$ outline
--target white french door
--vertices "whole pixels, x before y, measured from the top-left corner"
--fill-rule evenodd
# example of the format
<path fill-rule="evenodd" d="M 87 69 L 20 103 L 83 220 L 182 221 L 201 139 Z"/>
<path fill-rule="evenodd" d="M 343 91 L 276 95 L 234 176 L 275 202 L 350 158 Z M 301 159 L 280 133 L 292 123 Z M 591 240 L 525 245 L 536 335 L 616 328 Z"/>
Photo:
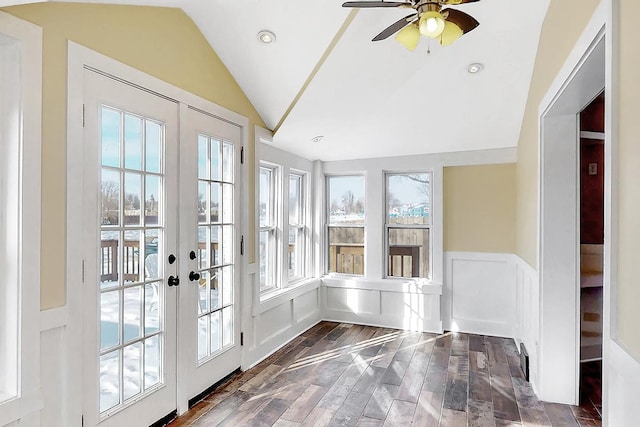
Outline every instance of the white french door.
<path fill-rule="evenodd" d="M 239 201 L 239 175 L 241 130 L 239 126 L 197 110 L 183 105 L 181 112 L 182 121 L 180 167 L 180 234 L 181 276 L 187 280 L 180 288 L 180 313 L 179 330 L 184 332 L 179 335 L 180 360 L 179 379 L 179 413 L 186 411 L 188 400 L 196 396 L 240 366 L 239 294 L 236 284 L 239 280 L 240 239 L 238 221 L 240 210 Z"/>
<path fill-rule="evenodd" d="M 85 126 L 84 131 L 83 233 L 84 261 L 83 317 L 84 321 L 83 411 L 85 426 L 147 426 L 175 411 L 186 412 L 189 401 L 240 366 L 239 293 L 236 288 L 239 278 L 240 241 L 239 170 L 241 131 L 239 126 L 141 88 L 88 69 L 84 73 Z"/>
<path fill-rule="evenodd" d="M 177 288 L 170 277 L 177 276 L 177 262 L 169 263 L 169 256 L 176 254 L 177 236 L 178 104 L 174 102 L 85 69 L 84 207 L 85 215 L 84 344 L 85 348 L 83 413 L 85 425 L 125 426 L 147 426 L 176 409 L 176 312 Z"/>

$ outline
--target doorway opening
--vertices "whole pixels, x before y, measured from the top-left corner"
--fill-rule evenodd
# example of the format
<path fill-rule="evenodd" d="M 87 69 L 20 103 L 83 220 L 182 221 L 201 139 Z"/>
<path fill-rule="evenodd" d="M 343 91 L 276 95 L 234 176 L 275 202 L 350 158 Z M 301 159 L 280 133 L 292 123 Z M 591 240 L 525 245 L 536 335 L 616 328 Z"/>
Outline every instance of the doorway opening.
<path fill-rule="evenodd" d="M 603 91 L 580 114 L 580 384 L 580 406 L 602 413 L 602 359 L 603 337 L 603 258 L 604 236 L 604 188 L 605 124 L 605 95 Z"/>
<path fill-rule="evenodd" d="M 578 405 L 580 400 L 581 320 L 580 312 L 581 304 L 581 202 L 580 174 L 581 168 L 580 113 L 605 90 L 605 27 L 599 26 L 578 56 L 575 65 L 550 95 L 547 103 L 542 105 L 540 117 L 541 127 L 540 158 L 540 222 L 539 265 L 541 308 L 539 365 L 540 369 L 540 399 L 547 401 L 574 405 Z"/>

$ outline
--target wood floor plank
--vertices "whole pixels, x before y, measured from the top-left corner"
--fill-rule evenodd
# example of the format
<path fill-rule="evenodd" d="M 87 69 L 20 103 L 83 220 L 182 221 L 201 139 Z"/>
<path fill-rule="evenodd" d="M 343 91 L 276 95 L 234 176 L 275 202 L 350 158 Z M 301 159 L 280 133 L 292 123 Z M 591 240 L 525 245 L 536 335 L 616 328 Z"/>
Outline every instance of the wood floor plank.
<path fill-rule="evenodd" d="M 328 425 L 331 426 L 353 426 L 357 425 L 371 396 L 370 394 L 366 394 L 355 391 L 351 391 L 336 412 Z"/>
<path fill-rule="evenodd" d="M 331 410 L 327 408 L 316 406 L 313 410 L 302 423 L 301 423 L 303 427 L 322 427 L 327 426 L 333 417 L 335 411 Z"/>
<path fill-rule="evenodd" d="M 183 416 L 171 423 L 171 427 L 194 426 L 270 426 L 289 427 L 341 425 L 377 427 L 382 425 L 405 427 L 412 425 L 421 427 L 452 426 L 537 426 L 600 426 L 601 422 L 596 409 L 547 404 L 539 401 L 531 385 L 521 376 L 515 343 L 510 339 L 455 333 L 439 335 L 329 322 L 320 322 L 248 371 L 235 375 Z"/>
<path fill-rule="evenodd" d="M 380 383 L 386 371 L 386 368 L 381 368 L 369 366 L 365 371 L 360 377 L 358 381 L 354 386 L 354 390 L 358 392 L 371 395 L 375 390 Z"/>
<path fill-rule="evenodd" d="M 468 418 L 467 422 L 469 427 L 494 427 L 495 423 L 494 421 L 493 406 L 491 402 L 473 400 L 469 398 L 468 405 Z"/>
<path fill-rule="evenodd" d="M 496 418 L 512 421 L 520 422 L 520 417 L 515 395 L 511 379 L 509 375 L 509 369 L 507 365 L 495 365 L 490 368 L 491 374 L 491 383 L 494 412 Z M 506 375 L 503 374 L 506 370 Z"/>
<path fill-rule="evenodd" d="M 405 426 L 411 425 L 416 408 L 416 403 L 414 403 L 398 400 L 394 400 L 390 408 L 384 424 L 384 426 L 390 427 Z"/>
<path fill-rule="evenodd" d="M 384 425 L 384 421 L 376 419 L 364 417 L 361 417 L 356 427 L 381 427 Z"/>
<path fill-rule="evenodd" d="M 365 417 L 377 419 L 384 421 L 391 406 L 397 394 L 399 387 L 397 386 L 386 384 L 379 384 L 378 386 L 369 400 L 363 414 Z"/>
<path fill-rule="evenodd" d="M 469 351 L 480 352 L 484 353 L 486 350 L 485 340 L 483 336 L 473 335 L 469 335 Z"/>
<path fill-rule="evenodd" d="M 444 392 L 434 392 L 423 389 L 420 394 L 414 415 L 413 421 L 413 425 L 428 427 L 436 427 L 440 424 L 440 420 L 444 396 Z"/>
<path fill-rule="evenodd" d="M 449 409 L 443 409 L 441 418 L 440 422 L 440 426 L 445 427 L 467 427 L 467 413 L 465 412 L 457 411 Z"/>
<path fill-rule="evenodd" d="M 491 386 L 490 382 L 490 378 L 488 374 L 483 372 L 470 372 L 469 377 L 469 399 L 479 401 L 492 402 Z"/>
<path fill-rule="evenodd" d="M 418 399 L 427 372 L 431 354 L 415 351 L 402 381 L 396 399 L 416 403 Z"/>
<path fill-rule="evenodd" d="M 570 408 L 566 405 L 544 402 L 544 407 L 547 414 L 551 422 L 552 426 L 560 425 L 564 427 L 575 427 L 579 426 L 579 425 L 572 412 Z"/>
<path fill-rule="evenodd" d="M 291 421 L 298 422 L 302 422 L 312 411 L 328 390 L 327 388 L 318 386 L 312 384 L 308 386 L 304 392 L 293 402 L 281 418 Z"/>

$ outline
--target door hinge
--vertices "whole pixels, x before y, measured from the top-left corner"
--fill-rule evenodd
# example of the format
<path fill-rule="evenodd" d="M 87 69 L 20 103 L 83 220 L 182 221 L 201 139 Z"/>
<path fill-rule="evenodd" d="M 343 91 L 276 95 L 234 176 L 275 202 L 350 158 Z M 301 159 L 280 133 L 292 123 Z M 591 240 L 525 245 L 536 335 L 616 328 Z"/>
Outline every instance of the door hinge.
<path fill-rule="evenodd" d="M 240 163 L 243 164 L 244 164 L 244 147 L 241 147 L 240 156 Z"/>
<path fill-rule="evenodd" d="M 240 244 L 240 254 L 243 255 L 244 255 L 244 237 L 242 234 Z"/>
<path fill-rule="evenodd" d="M 85 281 L 85 260 L 82 260 L 82 283 L 86 282 Z"/>
<path fill-rule="evenodd" d="M 82 106 L 82 126 L 84 129 L 85 125 L 85 107 L 86 107 L 84 103 Z"/>
<path fill-rule="evenodd" d="M 244 344 L 244 332 L 241 332 L 240 335 L 240 345 L 243 346 Z"/>

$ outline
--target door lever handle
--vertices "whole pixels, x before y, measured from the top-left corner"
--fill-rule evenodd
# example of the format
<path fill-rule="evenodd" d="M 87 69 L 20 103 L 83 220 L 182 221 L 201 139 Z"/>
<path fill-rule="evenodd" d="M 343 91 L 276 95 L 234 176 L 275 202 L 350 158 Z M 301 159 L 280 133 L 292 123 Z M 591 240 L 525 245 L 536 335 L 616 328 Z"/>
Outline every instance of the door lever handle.
<path fill-rule="evenodd" d="M 195 281 L 200 279 L 200 274 L 197 273 L 193 271 L 192 270 L 189 274 L 189 277 L 190 281 Z"/>
<path fill-rule="evenodd" d="M 179 280 L 178 276 L 169 276 L 168 281 L 168 286 L 172 287 L 173 286 L 178 286 L 179 284 Z"/>

